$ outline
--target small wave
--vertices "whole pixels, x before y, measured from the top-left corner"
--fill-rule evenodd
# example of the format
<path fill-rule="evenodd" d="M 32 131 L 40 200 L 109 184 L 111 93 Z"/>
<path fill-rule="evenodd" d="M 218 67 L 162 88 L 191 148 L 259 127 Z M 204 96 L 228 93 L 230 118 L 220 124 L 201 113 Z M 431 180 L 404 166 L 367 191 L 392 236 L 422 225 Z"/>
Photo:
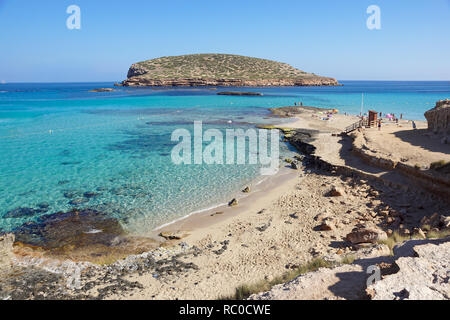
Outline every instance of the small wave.
<path fill-rule="evenodd" d="M 224 202 L 224 203 L 217 204 L 210 207 L 194 211 L 186 215 L 175 220 L 173 220 L 167 223 L 157 227 L 158 228 L 153 229 L 153 231 L 156 231 L 168 226 L 177 222 L 185 219 L 195 214 L 201 213 L 207 211 L 212 210 L 219 207 L 227 205 L 229 203 Z"/>
<path fill-rule="evenodd" d="M 88 234 L 92 234 L 101 233 L 104 231 L 97 229 L 91 229 L 90 231 L 84 232 L 82 233 Z"/>

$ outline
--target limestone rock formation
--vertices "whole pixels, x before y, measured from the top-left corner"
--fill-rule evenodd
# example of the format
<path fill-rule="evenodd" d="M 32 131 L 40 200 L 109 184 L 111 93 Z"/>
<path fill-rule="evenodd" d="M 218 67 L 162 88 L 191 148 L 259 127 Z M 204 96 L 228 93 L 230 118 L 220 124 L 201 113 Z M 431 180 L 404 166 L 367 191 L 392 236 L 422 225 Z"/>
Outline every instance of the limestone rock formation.
<path fill-rule="evenodd" d="M 228 54 L 193 54 L 187 55 L 157 58 L 136 63 L 131 66 L 127 75 L 127 79 L 119 85 L 136 87 L 145 86 L 185 87 L 204 86 L 219 86 L 223 87 L 238 86 L 332 86 L 339 85 L 336 79 L 320 76 L 297 69 L 287 64 L 269 60 Z"/>
<path fill-rule="evenodd" d="M 387 239 L 387 235 L 384 231 L 380 230 L 364 228 L 360 229 L 357 229 L 353 231 L 346 236 L 346 240 L 352 243 L 352 244 L 367 243 L 375 243 L 379 241 L 385 240 Z"/>
<path fill-rule="evenodd" d="M 403 299 L 416 300 L 422 300 L 433 299 L 446 300 L 450 299 L 450 285 L 449 281 L 450 271 L 450 238 L 432 240 L 428 239 L 420 240 L 409 240 L 394 248 L 394 257 L 390 256 L 390 249 L 385 245 L 373 245 L 367 248 L 363 247 L 353 254 L 356 259 L 353 264 L 342 265 L 332 268 L 321 268 L 316 271 L 303 274 L 289 282 L 272 287 L 269 291 L 250 296 L 249 300 L 297 300 L 312 299 L 316 300 L 323 299 L 328 300 L 345 299 L 356 300 L 369 298 L 376 300 L 399 300 Z M 374 266 L 379 267 L 381 279 L 374 281 L 370 276 L 375 274 L 367 270 L 373 270 Z"/>
<path fill-rule="evenodd" d="M 435 133 L 443 134 L 446 135 L 450 135 L 450 98 L 445 100 L 441 100 L 437 102 L 435 107 L 425 112 L 425 116 L 427 120 L 428 124 L 428 128 Z"/>
<path fill-rule="evenodd" d="M 402 300 L 406 299 L 413 300 L 437 300 L 450 299 L 450 285 L 449 281 L 450 271 L 450 242 L 447 241 L 441 244 L 427 244 L 414 246 L 413 249 L 415 256 L 411 257 L 401 257 L 396 260 L 396 265 L 400 268 L 397 273 L 390 275 L 370 286 L 367 290 L 372 299 L 379 300 Z"/>
<path fill-rule="evenodd" d="M 357 300 L 364 299 L 366 295 L 364 292 L 366 285 L 366 275 L 363 268 L 359 265 L 344 265 L 333 269 L 321 268 L 319 270 L 302 275 L 287 283 L 274 286 L 270 291 L 250 296 L 248 300 L 320 300 L 324 299 L 329 300 L 340 300 L 344 299 Z"/>

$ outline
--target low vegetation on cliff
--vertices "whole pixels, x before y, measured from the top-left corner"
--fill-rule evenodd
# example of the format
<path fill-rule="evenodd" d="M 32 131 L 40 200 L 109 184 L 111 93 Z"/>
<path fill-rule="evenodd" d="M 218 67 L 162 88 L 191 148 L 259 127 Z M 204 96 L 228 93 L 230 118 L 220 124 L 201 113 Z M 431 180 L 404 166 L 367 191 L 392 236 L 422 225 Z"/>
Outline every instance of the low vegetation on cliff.
<path fill-rule="evenodd" d="M 226 85 L 233 86 L 244 85 L 249 86 L 256 85 L 260 86 L 269 85 L 338 85 L 337 81 L 332 78 L 321 77 L 295 68 L 287 64 L 269 60 L 229 54 L 194 54 L 188 55 L 164 57 L 140 62 L 132 65 L 128 72 L 127 79 L 122 84 L 126 86 L 153 85 Z"/>

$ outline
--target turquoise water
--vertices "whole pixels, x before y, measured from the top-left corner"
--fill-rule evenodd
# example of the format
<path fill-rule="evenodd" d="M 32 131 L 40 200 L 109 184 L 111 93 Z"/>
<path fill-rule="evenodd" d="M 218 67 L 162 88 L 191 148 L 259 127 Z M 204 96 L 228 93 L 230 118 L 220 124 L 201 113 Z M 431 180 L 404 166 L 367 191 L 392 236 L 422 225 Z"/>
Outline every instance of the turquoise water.
<path fill-rule="evenodd" d="M 267 108 L 289 105 L 301 100 L 305 105 L 336 108 L 343 112 L 359 114 L 362 92 L 366 107 L 382 112 L 403 113 L 405 118 L 423 119 L 423 112 L 435 105 L 436 100 L 450 98 L 450 82 L 358 82 L 344 82 L 343 87 L 225 89 L 264 92 L 264 96 L 256 97 L 217 96 L 215 89 L 182 90 L 121 90 L 116 92 L 90 93 L 91 88 L 112 87 L 111 83 L 53 84 L 0 84 L 0 231 L 9 231 L 41 215 L 81 207 L 97 208 L 119 219 L 126 228 L 133 232 L 144 232 L 197 210 L 226 202 L 238 190 L 259 176 L 259 166 L 253 165 L 174 165 L 169 154 L 175 144 L 170 138 L 172 131 L 178 128 L 192 130 L 194 119 L 203 121 L 204 129 L 251 128 L 258 123 L 271 122 Z M 282 155 L 289 153 L 288 146 L 282 144 Z M 27 210 L 12 211 L 18 208 L 31 208 Z"/>

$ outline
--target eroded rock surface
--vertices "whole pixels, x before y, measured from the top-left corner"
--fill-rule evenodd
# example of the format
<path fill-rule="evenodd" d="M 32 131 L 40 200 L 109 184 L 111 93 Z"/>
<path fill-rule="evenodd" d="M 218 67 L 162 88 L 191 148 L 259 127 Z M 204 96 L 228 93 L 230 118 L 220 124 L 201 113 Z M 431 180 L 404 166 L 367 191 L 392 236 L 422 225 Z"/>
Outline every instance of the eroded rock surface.
<path fill-rule="evenodd" d="M 316 300 L 323 299 L 336 300 L 349 299 L 356 300 L 365 298 L 364 290 L 366 281 L 366 276 L 361 266 L 357 265 L 344 265 L 333 269 L 322 268 L 316 271 L 298 277 L 290 282 L 273 287 L 270 291 L 263 293 L 251 296 L 250 300 Z"/>
<path fill-rule="evenodd" d="M 450 98 L 445 100 L 441 100 L 437 102 L 435 107 L 425 112 L 425 116 L 428 122 L 428 128 L 435 133 L 439 133 L 450 134 Z"/>
<path fill-rule="evenodd" d="M 441 244 L 434 244 L 430 243 L 421 245 L 414 246 L 412 249 L 416 256 L 410 257 L 401 257 L 396 260 L 396 264 L 399 268 L 399 272 L 387 276 L 368 288 L 367 291 L 373 300 L 402 300 L 406 299 L 413 300 L 437 300 L 450 299 L 450 285 L 449 281 L 450 275 L 450 242 L 448 241 Z"/>
<path fill-rule="evenodd" d="M 353 264 L 321 269 L 301 275 L 289 282 L 275 286 L 269 291 L 253 295 L 248 299 L 255 300 L 339 300 L 343 299 L 358 300 L 363 299 L 386 300 L 445 300 L 450 298 L 450 238 L 438 240 L 410 240 L 394 249 L 394 257 L 389 256 L 389 251 L 385 245 L 378 245 L 362 248 L 355 253 L 356 260 Z M 381 280 L 373 281 L 370 277 L 374 275 L 373 267 L 377 267 L 380 272 Z"/>

